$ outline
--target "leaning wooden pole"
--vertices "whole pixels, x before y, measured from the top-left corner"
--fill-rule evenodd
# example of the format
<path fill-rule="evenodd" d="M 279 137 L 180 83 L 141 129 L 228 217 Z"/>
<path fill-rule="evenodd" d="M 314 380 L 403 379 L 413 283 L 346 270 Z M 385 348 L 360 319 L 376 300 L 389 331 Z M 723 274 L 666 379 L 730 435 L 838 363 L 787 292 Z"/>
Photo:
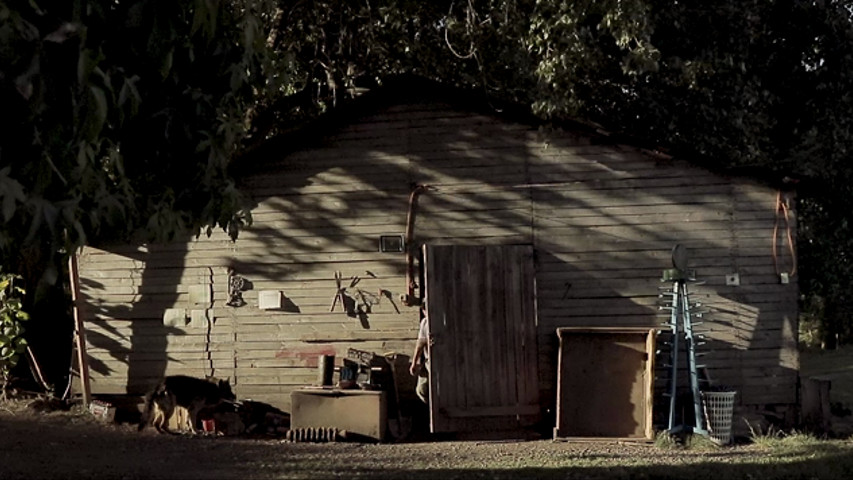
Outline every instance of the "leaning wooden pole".
<path fill-rule="evenodd" d="M 76 253 L 71 253 L 69 260 L 69 271 L 72 299 L 74 326 L 74 331 L 76 346 L 78 367 L 81 384 L 84 405 L 87 406 L 91 403 L 91 393 L 88 364 L 87 361 L 85 332 L 79 310 L 80 289 L 79 284 L 79 274 Z"/>

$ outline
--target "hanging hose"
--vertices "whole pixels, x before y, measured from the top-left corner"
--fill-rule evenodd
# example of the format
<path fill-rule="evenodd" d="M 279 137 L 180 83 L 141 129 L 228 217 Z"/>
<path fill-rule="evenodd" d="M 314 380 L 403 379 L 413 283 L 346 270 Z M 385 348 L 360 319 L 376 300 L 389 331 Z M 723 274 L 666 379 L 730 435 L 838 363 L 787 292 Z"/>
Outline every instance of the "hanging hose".
<path fill-rule="evenodd" d="M 790 223 L 790 214 L 789 210 L 788 199 L 783 197 L 782 191 L 778 191 L 777 195 L 775 211 L 775 222 L 773 230 L 772 247 L 772 256 L 775 270 L 777 275 L 783 274 L 779 265 L 779 260 L 777 252 L 777 239 L 781 220 L 785 221 L 786 237 L 791 258 L 792 264 L 791 271 L 786 273 L 790 277 L 794 276 L 797 271 L 797 261 L 794 249 L 792 229 Z"/>

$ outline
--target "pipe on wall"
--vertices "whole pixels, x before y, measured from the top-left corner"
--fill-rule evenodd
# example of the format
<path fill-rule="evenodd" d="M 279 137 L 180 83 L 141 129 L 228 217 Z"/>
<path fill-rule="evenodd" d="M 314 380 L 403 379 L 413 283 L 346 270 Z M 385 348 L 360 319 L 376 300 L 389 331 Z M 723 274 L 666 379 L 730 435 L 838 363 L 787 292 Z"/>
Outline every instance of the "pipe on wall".
<path fill-rule="evenodd" d="M 405 239 L 406 259 L 406 294 L 403 303 L 408 306 L 417 304 L 414 294 L 415 285 L 414 272 L 414 248 L 413 241 L 417 202 L 419 195 L 433 188 L 428 185 L 417 185 L 416 183 L 413 187 L 409 197 L 409 201 L 407 219 Z"/>

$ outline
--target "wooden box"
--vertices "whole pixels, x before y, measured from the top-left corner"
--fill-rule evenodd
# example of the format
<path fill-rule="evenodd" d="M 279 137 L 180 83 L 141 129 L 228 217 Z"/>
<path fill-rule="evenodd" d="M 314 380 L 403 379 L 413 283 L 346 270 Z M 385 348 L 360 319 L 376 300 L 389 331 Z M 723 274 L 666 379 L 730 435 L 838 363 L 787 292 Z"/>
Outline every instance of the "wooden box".
<path fill-rule="evenodd" d="M 647 327 L 569 327 L 557 329 L 559 345 L 556 423 L 554 439 L 580 438 L 653 439 L 652 415 L 655 341 L 655 330 Z"/>
<path fill-rule="evenodd" d="M 383 441 L 387 426 L 386 392 L 382 391 L 326 389 L 305 389 L 294 390 L 291 394 L 291 429 L 312 428 L 335 428 L 346 431 L 351 437 L 353 433 L 368 440 Z"/>

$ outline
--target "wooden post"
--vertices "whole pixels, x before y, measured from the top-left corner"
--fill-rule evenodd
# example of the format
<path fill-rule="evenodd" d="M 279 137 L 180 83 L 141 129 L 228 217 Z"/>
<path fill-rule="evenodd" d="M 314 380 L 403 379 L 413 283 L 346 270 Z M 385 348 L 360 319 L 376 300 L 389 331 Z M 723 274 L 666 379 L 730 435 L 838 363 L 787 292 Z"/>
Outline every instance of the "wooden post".
<path fill-rule="evenodd" d="M 644 405 L 645 427 L 644 431 L 647 439 L 651 440 L 655 438 L 653 416 L 655 367 L 655 358 L 657 334 L 657 329 L 649 329 L 646 338 L 646 356 L 644 385 L 645 393 Z"/>
<path fill-rule="evenodd" d="M 81 384 L 84 405 L 88 407 L 91 401 L 91 392 L 88 365 L 86 358 L 86 345 L 85 332 L 82 320 L 79 313 L 79 307 L 78 303 L 80 298 L 79 276 L 76 253 L 71 253 L 69 260 L 69 272 L 72 300 L 74 324 L 74 330 L 77 354 L 77 359 Z"/>
<path fill-rule="evenodd" d="M 803 378 L 801 381 L 801 413 L 803 426 L 810 431 L 816 433 L 825 433 L 829 431 L 831 427 L 831 420 L 830 397 L 831 381 L 815 378 Z"/>

